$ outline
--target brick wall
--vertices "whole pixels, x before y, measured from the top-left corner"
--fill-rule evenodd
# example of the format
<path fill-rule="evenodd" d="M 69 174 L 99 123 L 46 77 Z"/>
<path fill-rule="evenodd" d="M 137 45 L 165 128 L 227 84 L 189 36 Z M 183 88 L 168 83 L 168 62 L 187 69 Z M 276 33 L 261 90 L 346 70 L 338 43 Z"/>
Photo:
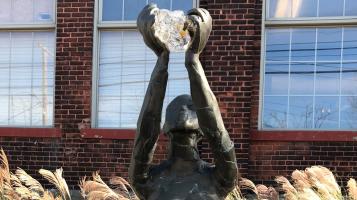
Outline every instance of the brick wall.
<path fill-rule="evenodd" d="M 64 133 L 74 133 L 78 132 L 78 125 L 84 118 L 90 118 L 91 96 L 92 62 L 93 34 L 94 6 L 94 0 L 57 0 L 57 26 L 56 61 L 55 92 L 55 126 L 61 128 Z"/>
<path fill-rule="evenodd" d="M 296 169 L 302 170 L 313 165 L 322 165 L 333 171 L 336 175 L 336 179 L 341 185 L 346 186 L 346 183 L 350 177 L 357 177 L 357 159 L 356 155 L 357 147 L 357 142 L 285 142 L 257 141 L 251 143 L 249 158 L 249 178 L 256 181 L 256 183 L 263 183 L 269 185 L 274 185 L 273 179 L 274 181 L 275 176 L 280 175 L 286 176 L 291 175 L 291 172 Z"/>
<path fill-rule="evenodd" d="M 62 154 L 61 143 L 60 139 L 56 138 L 34 138 L 16 137 L 18 138 L 10 137 L 0 137 L 0 146 L 5 152 L 9 161 L 10 168 L 13 172 L 19 167 L 23 169 L 37 179 L 41 180 L 41 176 L 38 174 L 38 170 L 42 168 L 46 169 L 51 170 L 61 167 L 63 158 Z M 49 185 L 46 180 L 43 185 Z"/>

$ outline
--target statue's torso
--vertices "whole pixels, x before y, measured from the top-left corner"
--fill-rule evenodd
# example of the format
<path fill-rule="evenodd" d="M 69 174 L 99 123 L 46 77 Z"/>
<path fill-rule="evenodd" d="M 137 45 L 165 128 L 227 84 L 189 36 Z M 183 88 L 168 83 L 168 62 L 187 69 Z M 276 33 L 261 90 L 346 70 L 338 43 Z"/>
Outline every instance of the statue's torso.
<path fill-rule="evenodd" d="M 207 165 L 204 165 L 192 171 L 188 170 L 186 174 L 184 169 L 180 172 L 175 171 L 169 166 L 161 167 L 158 173 L 152 176 L 148 183 L 150 186 L 150 194 L 147 199 L 150 200 L 218 200 L 222 199 L 218 195 L 215 185 L 214 179 L 212 175 L 213 168 Z"/>

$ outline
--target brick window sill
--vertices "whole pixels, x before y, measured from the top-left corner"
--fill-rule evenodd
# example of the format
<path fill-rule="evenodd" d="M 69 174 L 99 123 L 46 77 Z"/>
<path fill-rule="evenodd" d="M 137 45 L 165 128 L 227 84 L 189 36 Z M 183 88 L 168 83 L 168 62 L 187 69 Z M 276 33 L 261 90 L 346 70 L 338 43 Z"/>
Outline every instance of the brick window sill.
<path fill-rule="evenodd" d="M 357 131 L 272 131 L 254 130 L 250 132 L 250 140 L 255 141 L 280 141 L 303 142 L 309 142 L 317 141 L 336 142 L 357 141 Z"/>
<path fill-rule="evenodd" d="M 26 127 L 22 128 L 16 127 L 0 127 L 0 137 L 23 137 L 42 138 L 60 138 L 61 136 L 61 130 L 58 128 L 38 128 Z"/>
<path fill-rule="evenodd" d="M 128 140 L 134 140 L 135 138 L 136 130 L 134 129 L 114 129 L 96 128 L 86 128 L 81 130 L 81 137 L 84 138 L 90 138 L 109 139 Z M 167 138 L 162 134 L 161 133 L 159 139 L 162 140 L 167 140 Z"/>

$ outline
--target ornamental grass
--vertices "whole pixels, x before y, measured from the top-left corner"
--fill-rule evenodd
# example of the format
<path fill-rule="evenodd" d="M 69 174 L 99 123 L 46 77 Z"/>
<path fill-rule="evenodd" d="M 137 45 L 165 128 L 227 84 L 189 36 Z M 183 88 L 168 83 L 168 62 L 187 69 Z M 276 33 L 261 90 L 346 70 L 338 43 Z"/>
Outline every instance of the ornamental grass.
<path fill-rule="evenodd" d="M 357 200 L 357 185 L 356 180 L 352 178 L 348 181 L 345 194 L 342 193 L 341 188 L 337 183 L 336 178 L 330 170 L 322 166 L 313 166 L 302 170 L 295 170 L 291 175 L 291 181 L 282 176 L 277 176 L 275 180 L 279 186 L 277 189 L 263 185 L 256 185 L 248 179 L 242 178 L 232 192 L 227 196 L 225 200 L 277 200 L 281 199 L 290 200 Z M 5 153 L 1 148 L 0 153 L 0 200 L 72 200 L 68 186 L 62 175 L 63 171 L 61 167 L 53 172 L 43 169 L 38 170 L 40 175 L 55 187 L 55 190 L 47 190 L 35 179 L 19 167 L 13 174 L 10 170 L 8 160 Z M 94 172 L 91 178 L 84 177 L 80 182 L 79 185 L 83 199 L 88 200 L 139 200 L 130 184 L 124 179 L 120 177 L 114 177 L 109 180 L 109 184 L 104 183 L 98 172 Z M 280 195 L 277 191 L 280 191 Z"/>

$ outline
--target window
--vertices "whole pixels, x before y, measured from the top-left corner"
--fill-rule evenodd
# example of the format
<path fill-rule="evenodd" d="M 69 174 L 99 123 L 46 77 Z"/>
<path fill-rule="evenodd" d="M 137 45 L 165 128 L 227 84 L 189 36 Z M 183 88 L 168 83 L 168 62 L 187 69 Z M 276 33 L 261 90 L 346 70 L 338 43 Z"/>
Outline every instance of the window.
<path fill-rule="evenodd" d="M 55 49 L 55 0 L 1 0 L 0 3 L 0 102 L 0 126 L 43 127 L 48 127 L 53 125 L 53 96 Z"/>
<path fill-rule="evenodd" d="M 171 0 L 158 0 L 154 1 L 150 0 L 99 0 L 97 5 L 98 9 L 97 18 L 97 52 L 94 71 L 94 96 L 93 111 L 92 119 L 94 127 L 107 128 L 136 128 L 136 124 L 151 73 L 155 65 L 157 58 L 155 54 L 144 44 L 141 34 L 136 29 L 136 20 L 137 16 L 144 6 L 152 2 L 157 4 L 160 9 L 181 10 L 187 11 L 192 8 L 195 2 L 191 0 L 177 1 Z M 170 53 L 169 74 L 169 79 L 164 104 L 163 113 L 165 112 L 167 104 L 175 97 L 181 94 L 186 94 L 190 92 L 189 87 L 188 75 L 184 66 L 184 52 Z"/>
<path fill-rule="evenodd" d="M 264 50 L 263 94 L 262 117 L 261 128 L 266 129 L 273 129 L 332 130 L 336 129 L 343 130 L 357 129 L 357 41 L 355 35 L 357 35 L 357 1 L 351 0 L 268 0 L 266 7 Z"/>

